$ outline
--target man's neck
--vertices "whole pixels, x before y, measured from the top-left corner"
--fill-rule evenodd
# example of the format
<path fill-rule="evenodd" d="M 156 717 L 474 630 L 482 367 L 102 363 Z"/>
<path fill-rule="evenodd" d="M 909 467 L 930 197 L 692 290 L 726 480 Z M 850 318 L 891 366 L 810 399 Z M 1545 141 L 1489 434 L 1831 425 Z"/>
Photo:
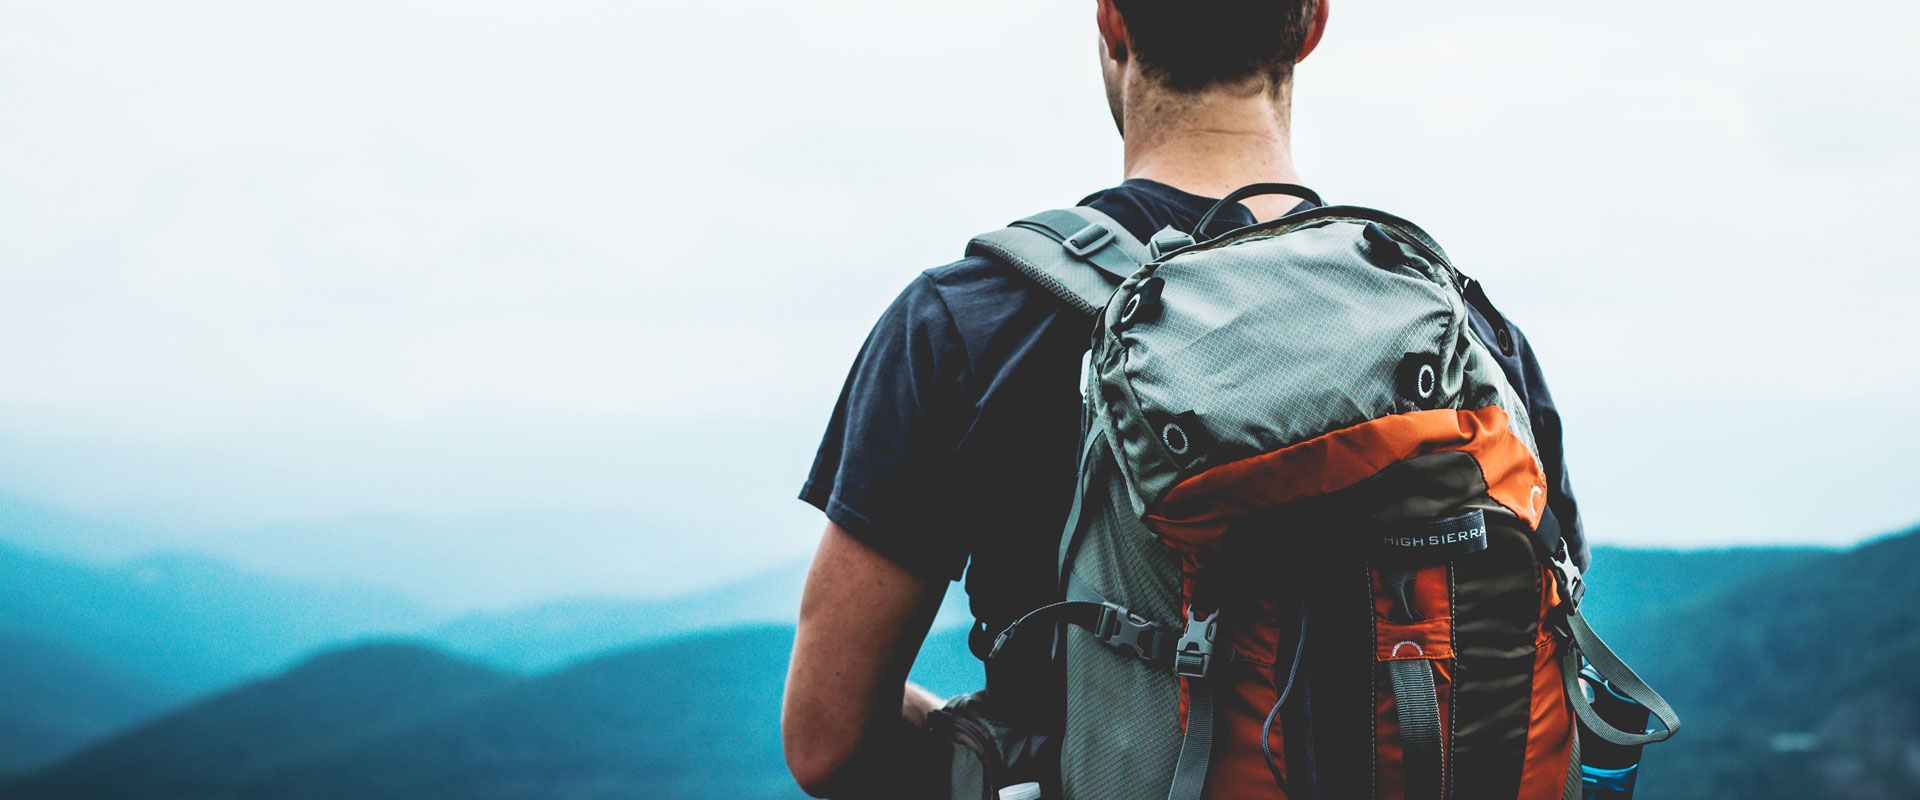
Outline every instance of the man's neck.
<path fill-rule="evenodd" d="M 1263 85 L 1230 89 L 1218 88 L 1197 94 L 1173 94 L 1131 76 L 1124 123 L 1125 177 L 1150 179 L 1203 197 L 1222 197 L 1241 186 L 1262 182 L 1300 183 L 1291 158 L 1287 97 L 1284 91 L 1277 100 Z M 1242 201 L 1259 221 L 1282 216 L 1299 204 L 1297 198 L 1269 195 Z"/>

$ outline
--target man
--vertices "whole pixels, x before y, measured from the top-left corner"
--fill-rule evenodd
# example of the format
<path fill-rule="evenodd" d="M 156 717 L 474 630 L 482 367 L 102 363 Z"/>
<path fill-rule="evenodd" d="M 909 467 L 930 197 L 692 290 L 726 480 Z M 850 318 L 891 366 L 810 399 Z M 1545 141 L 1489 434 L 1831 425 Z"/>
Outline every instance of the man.
<path fill-rule="evenodd" d="M 782 718 L 786 759 L 800 787 L 816 797 L 885 794 L 883 781 L 916 763 L 901 731 L 919 725 L 942 700 L 904 681 L 949 580 L 964 576 L 977 624 L 990 636 L 1025 612 L 1056 599 L 1056 555 L 1075 480 L 1081 405 L 1078 378 L 1091 320 L 1005 265 L 974 256 L 919 275 L 882 316 L 855 361 L 801 496 L 829 518 L 807 580 Z M 1313 52 L 1327 23 L 1329 0 L 1097 0 L 1096 17 L 1106 94 L 1124 141 L 1124 182 L 1081 201 L 1120 222 L 1142 242 L 1166 225 L 1190 232 L 1215 199 L 1254 182 L 1300 183 L 1290 152 L 1289 125 L 1293 65 Z M 1570 541 L 1579 541 L 1578 525 L 1560 461 L 1558 420 L 1523 338 L 1502 321 L 1487 330 L 1525 383 L 1558 513 Z M 1201 236 L 1281 216 L 1305 205 L 1299 198 L 1263 195 L 1226 210 Z"/>

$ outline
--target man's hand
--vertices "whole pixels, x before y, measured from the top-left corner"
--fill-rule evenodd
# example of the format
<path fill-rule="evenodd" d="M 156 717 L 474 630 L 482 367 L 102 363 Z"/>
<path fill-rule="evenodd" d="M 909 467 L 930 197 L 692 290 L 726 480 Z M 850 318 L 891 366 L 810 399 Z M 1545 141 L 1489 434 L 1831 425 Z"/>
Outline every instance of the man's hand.
<path fill-rule="evenodd" d="M 909 680 L 904 686 L 902 701 L 902 720 L 912 727 L 919 728 L 924 726 L 929 713 L 944 706 L 946 700 Z"/>
<path fill-rule="evenodd" d="M 924 722 L 926 712 L 940 702 L 918 686 L 907 692 L 905 679 L 947 586 L 944 581 L 930 585 L 837 526 L 828 524 L 806 580 L 782 712 L 782 737 L 788 767 L 804 792 L 817 797 L 846 792 L 863 781 L 849 766 L 875 736 L 893 735 L 900 721 Z"/>

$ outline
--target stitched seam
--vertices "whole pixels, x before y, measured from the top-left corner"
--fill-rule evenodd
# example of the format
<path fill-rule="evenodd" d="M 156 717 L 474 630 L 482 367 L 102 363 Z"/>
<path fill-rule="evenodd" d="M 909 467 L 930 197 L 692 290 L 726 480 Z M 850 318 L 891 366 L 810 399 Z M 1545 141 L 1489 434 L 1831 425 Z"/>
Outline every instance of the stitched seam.
<path fill-rule="evenodd" d="M 1367 712 L 1370 723 L 1370 743 L 1369 752 L 1370 768 L 1368 797 L 1378 799 L 1379 787 L 1378 773 L 1379 769 L 1379 671 L 1378 661 L 1375 657 L 1370 673 L 1369 687 L 1370 707 Z M 1363 561 L 1362 565 L 1367 591 L 1367 603 L 1370 612 L 1373 608 L 1373 568 Z M 1368 613 L 1373 635 L 1370 639 L 1378 643 L 1378 614 Z M 1377 644 L 1374 644 L 1375 653 L 1377 657 Z"/>
<path fill-rule="evenodd" d="M 1454 753 L 1457 746 L 1457 723 L 1459 716 L 1456 689 L 1460 682 L 1459 651 L 1457 640 L 1458 624 L 1449 622 L 1449 640 L 1453 655 L 1449 660 L 1451 677 L 1448 684 L 1448 729 L 1447 746 L 1442 750 L 1444 785 L 1443 797 L 1451 798 L 1455 792 Z M 1454 563 L 1448 562 L 1446 569 L 1449 592 L 1449 619 L 1457 617 L 1457 586 Z"/>
<path fill-rule="evenodd" d="M 1057 298 L 1079 311 L 1097 316 L 1099 310 L 1080 297 L 1077 293 L 1031 262 L 1016 255 L 1005 247 L 989 242 L 980 242 L 976 244 L 982 249 L 990 252 L 1001 262 L 1011 266 L 1023 276 L 1040 284 Z"/>

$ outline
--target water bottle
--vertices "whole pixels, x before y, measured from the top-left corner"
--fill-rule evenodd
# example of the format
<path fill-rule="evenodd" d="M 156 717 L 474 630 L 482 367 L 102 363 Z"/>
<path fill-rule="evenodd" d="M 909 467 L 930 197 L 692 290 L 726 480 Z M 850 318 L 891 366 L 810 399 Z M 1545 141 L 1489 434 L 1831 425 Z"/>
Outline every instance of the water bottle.
<path fill-rule="evenodd" d="M 1039 783 L 1028 782 L 1009 786 L 999 790 L 998 797 L 1002 800 L 1040 800 L 1042 796 L 1042 791 Z"/>
<path fill-rule="evenodd" d="M 1583 737 L 1580 743 L 1583 793 L 1586 800 L 1631 800 L 1643 747 L 1617 745 L 1595 737 Z M 1590 667 L 1582 670 L 1581 676 L 1586 689 L 1593 694 L 1592 709 L 1607 723 L 1622 731 L 1646 731 L 1651 714 L 1646 707 L 1617 693 Z"/>

